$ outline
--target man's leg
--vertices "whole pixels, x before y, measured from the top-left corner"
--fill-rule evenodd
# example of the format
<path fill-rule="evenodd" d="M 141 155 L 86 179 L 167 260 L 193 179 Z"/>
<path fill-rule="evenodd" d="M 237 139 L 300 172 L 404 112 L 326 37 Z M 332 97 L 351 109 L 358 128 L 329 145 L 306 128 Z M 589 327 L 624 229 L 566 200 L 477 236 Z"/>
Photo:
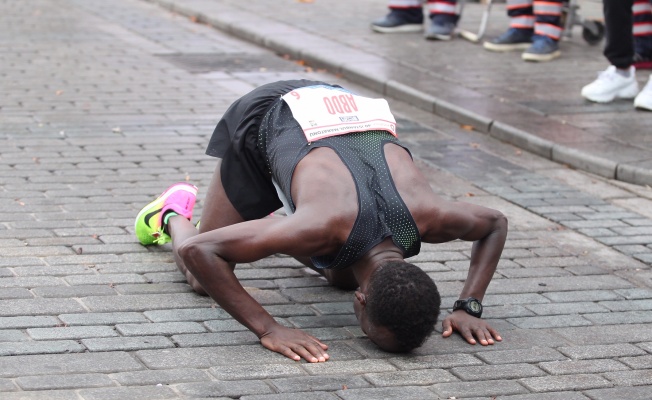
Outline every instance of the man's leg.
<path fill-rule="evenodd" d="M 632 8 L 633 4 L 633 0 L 604 0 L 603 7 L 605 19 L 606 31 L 606 45 L 604 50 L 604 54 L 611 64 L 619 69 L 627 69 L 632 65 L 634 54 L 633 23 L 633 12 Z"/>
<path fill-rule="evenodd" d="M 222 185 L 220 168 L 222 160 L 218 159 L 217 165 L 207 192 L 205 197 L 199 230 L 187 219 L 180 216 L 171 217 L 168 222 L 168 230 L 172 239 L 173 252 L 176 264 L 179 269 L 185 276 L 189 284 L 197 293 L 205 295 L 206 294 L 201 285 L 187 269 L 178 253 L 178 248 L 187 240 L 195 235 L 238 223 L 243 222 L 243 219 L 229 200 Z"/>

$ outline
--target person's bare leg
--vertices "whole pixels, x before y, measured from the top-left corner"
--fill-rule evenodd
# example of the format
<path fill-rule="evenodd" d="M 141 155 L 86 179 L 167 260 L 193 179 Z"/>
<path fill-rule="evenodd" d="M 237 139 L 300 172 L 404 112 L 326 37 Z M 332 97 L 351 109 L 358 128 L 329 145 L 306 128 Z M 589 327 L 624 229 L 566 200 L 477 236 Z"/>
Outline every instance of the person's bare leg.
<path fill-rule="evenodd" d="M 174 258 L 178 268 L 185 275 L 186 279 L 192 288 L 199 294 L 207 295 L 201 285 L 188 270 L 178 252 L 178 248 L 187 240 L 195 235 L 244 221 L 227 197 L 222 184 L 220 171 L 221 161 L 222 160 L 218 159 L 217 165 L 207 192 L 205 198 L 202 211 L 201 222 L 199 230 L 189 221 L 185 218 L 178 216 L 171 217 L 168 222 L 168 230 L 172 240 Z"/>

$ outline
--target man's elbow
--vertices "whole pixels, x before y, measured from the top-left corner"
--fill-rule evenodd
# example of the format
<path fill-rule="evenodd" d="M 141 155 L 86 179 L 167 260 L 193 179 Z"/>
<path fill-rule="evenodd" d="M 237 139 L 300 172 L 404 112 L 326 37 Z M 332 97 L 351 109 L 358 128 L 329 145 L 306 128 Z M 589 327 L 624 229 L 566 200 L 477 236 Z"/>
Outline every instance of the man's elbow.
<path fill-rule="evenodd" d="M 501 212 L 497 210 L 492 210 L 492 214 L 490 218 L 491 218 L 494 227 L 494 231 L 498 231 L 503 232 L 506 234 L 508 229 L 508 220 L 506 216 Z"/>
<path fill-rule="evenodd" d="M 189 268 L 192 273 L 192 268 L 200 263 L 200 261 L 206 258 L 211 252 L 206 245 L 193 239 L 195 238 L 190 238 L 184 242 L 178 247 L 177 252 L 182 259 L 187 268 Z"/>

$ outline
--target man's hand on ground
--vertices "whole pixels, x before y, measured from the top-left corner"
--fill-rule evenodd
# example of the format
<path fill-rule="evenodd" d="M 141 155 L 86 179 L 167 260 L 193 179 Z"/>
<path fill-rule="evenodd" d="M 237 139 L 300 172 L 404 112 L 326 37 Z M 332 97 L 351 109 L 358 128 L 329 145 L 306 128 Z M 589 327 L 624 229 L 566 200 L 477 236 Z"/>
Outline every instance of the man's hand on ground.
<path fill-rule="evenodd" d="M 455 330 L 471 344 L 476 344 L 476 338 L 484 346 L 494 344 L 494 340 L 499 341 L 503 341 L 498 332 L 494 329 L 484 320 L 470 315 L 462 310 L 455 311 L 444 319 L 442 323 L 443 328 L 442 337 L 450 337 Z"/>
<path fill-rule="evenodd" d="M 275 327 L 264 334 L 260 339 L 262 345 L 268 349 L 282 354 L 298 362 L 302 358 L 311 363 L 324 362 L 329 359 L 329 355 L 325 352 L 329 347 L 325 344 L 321 343 L 318 339 L 300 330 L 296 329 L 287 328 L 281 325 L 275 325 Z"/>

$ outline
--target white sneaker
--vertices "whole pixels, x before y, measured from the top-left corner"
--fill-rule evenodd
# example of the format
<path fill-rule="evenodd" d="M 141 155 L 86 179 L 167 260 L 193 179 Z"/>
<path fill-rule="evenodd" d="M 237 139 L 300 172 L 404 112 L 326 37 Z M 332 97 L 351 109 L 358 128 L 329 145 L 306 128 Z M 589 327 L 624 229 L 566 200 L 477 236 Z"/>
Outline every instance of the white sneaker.
<path fill-rule="evenodd" d="M 650 75 L 649 81 L 639 94 L 636 97 L 634 101 L 634 105 L 636 108 L 640 108 L 652 111 L 652 75 Z"/>
<path fill-rule="evenodd" d="M 617 73 L 616 68 L 614 65 L 608 67 L 605 71 L 601 72 L 596 80 L 582 88 L 581 95 L 585 98 L 594 102 L 605 103 L 613 101 L 616 98 L 621 98 L 630 99 L 635 97 L 638 92 L 638 85 L 635 74 L 635 68 L 630 65 L 629 72 L 629 77 L 625 77 Z"/>

